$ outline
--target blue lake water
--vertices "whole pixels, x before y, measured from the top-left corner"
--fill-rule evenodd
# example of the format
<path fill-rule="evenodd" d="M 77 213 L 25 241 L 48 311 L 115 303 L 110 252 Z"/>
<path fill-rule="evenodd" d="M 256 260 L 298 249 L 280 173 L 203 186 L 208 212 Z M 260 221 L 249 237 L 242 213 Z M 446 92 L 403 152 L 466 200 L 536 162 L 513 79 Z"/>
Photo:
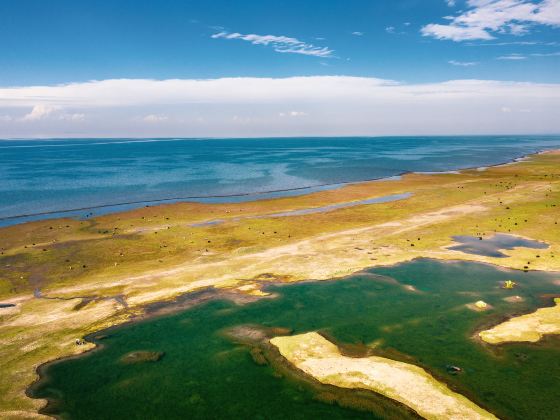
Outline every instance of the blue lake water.
<path fill-rule="evenodd" d="M 409 171 L 429 172 L 448 171 L 469 167 L 490 165 L 508 161 L 529 153 L 560 147 L 560 136 L 498 136 L 452 137 L 434 137 L 318 138 L 230 139 L 61 139 L 39 140 L 0 140 L 0 225 L 7 225 L 45 217 L 94 215 L 142 206 L 160 200 L 175 201 L 186 200 L 211 202 L 249 200 L 295 194 L 336 187 L 343 183 L 390 177 Z M 64 214 L 56 213 L 63 210 L 75 210 Z"/>

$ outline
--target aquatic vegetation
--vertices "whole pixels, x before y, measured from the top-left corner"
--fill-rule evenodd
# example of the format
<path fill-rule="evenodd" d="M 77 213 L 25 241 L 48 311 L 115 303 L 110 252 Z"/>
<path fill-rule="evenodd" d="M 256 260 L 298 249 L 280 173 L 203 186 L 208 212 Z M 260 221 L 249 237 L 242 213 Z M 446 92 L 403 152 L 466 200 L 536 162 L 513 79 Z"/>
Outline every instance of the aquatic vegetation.
<path fill-rule="evenodd" d="M 122 363 L 129 364 L 141 363 L 150 362 L 156 362 L 160 360 L 164 356 L 164 352 L 150 351 L 134 351 L 126 354 L 120 359 Z"/>
<path fill-rule="evenodd" d="M 261 348 L 257 347 L 253 347 L 250 352 L 252 358 L 255 363 L 259 365 L 264 365 L 268 364 L 268 362 Z"/>
<path fill-rule="evenodd" d="M 510 280 L 506 280 L 503 284 L 502 288 L 503 287 L 505 289 L 513 289 L 516 285 L 516 283 L 514 281 Z"/>
<path fill-rule="evenodd" d="M 480 300 L 473 303 L 468 303 L 466 306 L 470 309 L 476 311 L 486 311 L 492 308 L 492 306 L 485 302 L 481 300 Z"/>

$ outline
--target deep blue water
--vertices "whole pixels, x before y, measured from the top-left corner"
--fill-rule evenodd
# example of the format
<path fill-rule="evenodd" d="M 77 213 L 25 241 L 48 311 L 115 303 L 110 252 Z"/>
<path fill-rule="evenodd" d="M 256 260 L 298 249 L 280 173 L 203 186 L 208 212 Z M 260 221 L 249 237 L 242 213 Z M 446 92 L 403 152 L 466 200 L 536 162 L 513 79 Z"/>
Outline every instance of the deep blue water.
<path fill-rule="evenodd" d="M 0 140 L 0 220 L 0 226 L 45 217 L 53 217 L 59 214 L 7 219 L 13 216 L 110 205 L 105 208 L 90 210 L 95 214 L 141 206 L 153 200 L 253 193 L 308 187 L 302 190 L 276 192 L 257 196 L 192 198 L 196 201 L 234 201 L 304 193 L 319 189 L 332 188 L 341 183 L 395 176 L 407 171 L 443 171 L 501 163 L 538 150 L 560 148 L 560 136 L 505 136 L 441 137 L 316 138 L 234 139 L 113 139 Z M 66 215 L 84 216 L 89 210 L 79 210 Z"/>

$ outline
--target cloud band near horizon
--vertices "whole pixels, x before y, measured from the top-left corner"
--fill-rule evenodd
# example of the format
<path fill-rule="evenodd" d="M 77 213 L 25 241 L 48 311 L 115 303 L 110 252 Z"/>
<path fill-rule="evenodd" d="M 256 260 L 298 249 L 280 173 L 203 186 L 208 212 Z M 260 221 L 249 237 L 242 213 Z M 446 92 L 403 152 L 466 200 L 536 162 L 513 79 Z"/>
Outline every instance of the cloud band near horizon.
<path fill-rule="evenodd" d="M 407 84 L 379 78 L 340 76 L 306 76 L 308 77 L 264 78 L 175 79 L 165 80 L 137 79 L 114 79 L 50 86 L 0 87 L 0 126 L 3 137 L 83 135 L 162 135 L 198 136 L 231 135 L 342 135 L 470 133 L 539 132 L 560 132 L 560 124 L 556 116 L 560 113 L 560 84 L 550 84 L 485 80 L 454 80 L 437 83 Z"/>

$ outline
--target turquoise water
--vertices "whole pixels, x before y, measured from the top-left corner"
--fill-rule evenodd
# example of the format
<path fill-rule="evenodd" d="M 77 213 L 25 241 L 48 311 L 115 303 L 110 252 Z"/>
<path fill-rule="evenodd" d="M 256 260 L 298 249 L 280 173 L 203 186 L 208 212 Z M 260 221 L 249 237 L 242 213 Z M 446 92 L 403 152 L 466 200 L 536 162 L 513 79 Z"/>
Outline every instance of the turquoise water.
<path fill-rule="evenodd" d="M 227 301 L 212 301 L 183 312 L 116 328 L 99 334 L 107 334 L 101 349 L 81 357 L 50 365 L 43 373 L 44 380 L 34 391 L 37 396 L 52 399 L 47 412 L 74 419 L 180 419 L 301 419 L 372 418 L 364 413 L 316 401 L 314 388 L 286 375 L 278 375 L 272 366 L 260 366 L 252 360 L 248 347 L 235 343 L 223 333 L 225 329 L 244 324 L 286 327 L 297 333 L 319 330 L 340 343 L 366 345 L 377 343 L 378 353 L 420 365 L 457 390 L 502 418 L 515 419 L 557 419 L 560 390 L 560 339 L 548 338 L 537 344 L 511 344 L 500 346 L 486 346 L 472 339 L 473 332 L 481 326 L 496 323 L 513 314 L 526 312 L 551 303 L 550 293 L 559 293 L 559 287 L 553 283 L 558 274 L 511 271 L 474 263 L 444 263 L 431 260 L 418 260 L 392 267 L 377 268 L 337 281 L 314 282 L 269 287 L 280 296 L 275 299 L 266 299 L 240 306 Z M 124 354 L 138 350 L 164 352 L 165 356 L 158 362 L 129 365 L 119 361 Z M 472 311 L 464 306 L 481 298 L 495 308 L 483 313 Z M 398 406 L 392 404 L 379 418 L 399 418 Z M 514 280 L 519 286 L 513 290 L 500 289 L 500 283 L 507 279 Z M 520 303 L 508 303 L 503 299 L 512 295 L 522 296 L 525 300 Z M 463 373 L 454 375 L 447 371 L 449 365 L 461 366 Z M 414 286 L 418 292 L 407 290 L 406 285 Z"/>
<path fill-rule="evenodd" d="M 62 216 L 58 211 L 75 209 L 65 215 L 79 217 L 129 209 L 161 200 L 236 201 L 304 193 L 338 186 L 342 183 L 389 177 L 409 171 L 434 172 L 501 163 L 538 150 L 560 147 L 560 136 L 481 136 L 477 137 L 409 137 L 233 139 L 96 139 L 0 140 L 0 225 L 18 223 L 39 218 Z M 266 191 L 270 193 L 254 195 Z"/>

